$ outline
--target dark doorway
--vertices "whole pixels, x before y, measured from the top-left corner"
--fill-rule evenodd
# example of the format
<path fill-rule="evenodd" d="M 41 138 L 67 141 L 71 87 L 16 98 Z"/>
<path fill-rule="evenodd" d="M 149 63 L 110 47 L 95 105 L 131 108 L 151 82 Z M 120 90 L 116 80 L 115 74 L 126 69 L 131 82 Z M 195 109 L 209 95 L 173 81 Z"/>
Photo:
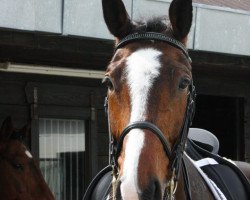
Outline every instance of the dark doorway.
<path fill-rule="evenodd" d="M 207 130 L 215 134 L 219 140 L 220 144 L 219 154 L 228 158 L 239 160 L 244 160 L 244 142 L 243 138 L 244 132 L 244 98 L 232 97 L 211 96 L 205 95 L 198 95 L 197 97 L 196 112 L 192 127 L 202 128 Z"/>

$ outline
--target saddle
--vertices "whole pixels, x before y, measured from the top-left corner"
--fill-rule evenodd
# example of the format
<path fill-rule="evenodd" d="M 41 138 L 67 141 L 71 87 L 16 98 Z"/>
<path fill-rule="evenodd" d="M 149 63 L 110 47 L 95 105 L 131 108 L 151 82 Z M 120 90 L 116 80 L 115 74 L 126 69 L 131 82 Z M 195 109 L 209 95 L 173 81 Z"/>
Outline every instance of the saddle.
<path fill-rule="evenodd" d="M 201 129 L 194 128 L 190 128 L 188 138 L 186 149 L 185 151 L 187 156 L 195 163 L 195 162 L 203 160 L 205 158 L 209 158 L 209 160 L 213 160 L 213 163 L 202 164 L 200 168 L 203 172 L 213 184 L 215 184 L 218 189 L 217 191 L 211 191 L 215 195 L 215 199 L 242 200 L 250 200 L 250 184 L 248 180 L 238 167 L 229 161 L 218 156 L 219 142 L 217 138 L 211 132 Z M 112 167 L 109 165 L 100 171 L 95 177 L 87 189 L 83 198 L 83 200 L 106 200 L 112 185 Z"/>
<path fill-rule="evenodd" d="M 206 130 L 198 128 L 189 128 L 188 138 L 190 139 L 199 146 L 204 149 L 214 154 L 218 154 L 219 148 L 219 141 L 216 136 L 212 133 Z"/>
<path fill-rule="evenodd" d="M 233 162 L 223 158 L 216 154 L 214 154 L 204 149 L 199 146 L 193 141 L 189 139 L 187 142 L 187 146 L 185 150 L 186 154 L 193 160 L 195 166 L 200 173 L 214 195 L 215 199 L 222 200 L 226 199 L 229 200 L 250 200 L 250 184 L 248 180 L 242 172 Z M 205 177 L 202 176 L 205 174 Z"/>

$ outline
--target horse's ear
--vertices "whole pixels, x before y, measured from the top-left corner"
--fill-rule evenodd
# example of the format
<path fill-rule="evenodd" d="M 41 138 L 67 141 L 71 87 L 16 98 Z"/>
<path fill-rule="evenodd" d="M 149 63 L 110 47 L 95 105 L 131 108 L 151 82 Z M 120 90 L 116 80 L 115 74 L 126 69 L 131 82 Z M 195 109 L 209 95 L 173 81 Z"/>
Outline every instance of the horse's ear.
<path fill-rule="evenodd" d="M 192 10 L 192 0 L 173 0 L 170 6 L 169 11 L 169 16 L 170 20 L 173 30 L 174 36 L 179 40 L 185 44 L 187 40 L 187 36 L 190 30 L 192 23 L 192 15 L 193 17 Z"/>
<path fill-rule="evenodd" d="M 102 0 L 103 13 L 104 19 L 109 30 L 116 38 L 120 39 L 129 34 L 132 28 L 132 23 L 127 12 L 123 3 L 122 0 Z"/>
<path fill-rule="evenodd" d="M 2 126 L 0 132 L 0 138 L 3 139 L 9 139 L 11 135 L 13 132 L 13 126 L 11 117 L 10 116 L 8 117 L 3 121 Z"/>
<path fill-rule="evenodd" d="M 30 137 L 31 131 L 31 125 L 29 124 L 25 125 L 20 131 L 21 135 L 22 133 L 22 138 L 25 139 Z"/>
<path fill-rule="evenodd" d="M 31 126 L 32 125 L 28 124 L 26 125 L 18 131 L 17 139 L 24 143 L 27 147 L 30 147 L 31 145 Z"/>

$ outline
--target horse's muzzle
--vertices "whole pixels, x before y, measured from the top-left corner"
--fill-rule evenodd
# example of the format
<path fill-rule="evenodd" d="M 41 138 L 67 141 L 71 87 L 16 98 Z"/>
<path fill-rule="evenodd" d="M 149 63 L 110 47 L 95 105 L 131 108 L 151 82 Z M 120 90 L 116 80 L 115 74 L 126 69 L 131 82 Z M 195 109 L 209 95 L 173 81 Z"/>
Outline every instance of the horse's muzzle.
<path fill-rule="evenodd" d="M 139 199 L 142 200 L 161 200 L 162 198 L 161 187 L 159 181 L 155 179 L 152 179 L 149 183 L 147 187 L 143 189 L 142 193 L 139 195 Z"/>

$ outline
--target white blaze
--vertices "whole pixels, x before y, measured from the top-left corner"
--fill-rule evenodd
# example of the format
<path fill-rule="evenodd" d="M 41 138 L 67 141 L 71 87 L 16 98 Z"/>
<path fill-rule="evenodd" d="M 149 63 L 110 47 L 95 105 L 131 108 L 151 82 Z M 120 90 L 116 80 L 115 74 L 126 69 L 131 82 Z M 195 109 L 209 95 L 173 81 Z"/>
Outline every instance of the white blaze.
<path fill-rule="evenodd" d="M 163 54 L 159 51 L 152 48 L 148 48 L 139 50 L 131 54 L 127 59 L 127 70 L 126 70 L 129 89 L 130 90 L 131 110 L 130 122 L 140 121 L 144 121 L 147 109 L 147 105 L 148 97 L 149 93 L 155 79 L 159 76 L 161 65 L 159 61 L 159 56 Z M 140 192 L 137 181 L 137 171 L 139 158 L 144 142 L 144 132 L 139 129 L 132 129 L 128 135 L 127 143 L 126 144 L 125 157 L 123 169 L 123 174 L 121 178 L 121 194 L 124 199 L 138 199 L 137 192 Z"/>
<path fill-rule="evenodd" d="M 27 150 L 25 150 L 25 154 L 30 158 L 34 158 L 33 157 L 29 151 Z"/>

